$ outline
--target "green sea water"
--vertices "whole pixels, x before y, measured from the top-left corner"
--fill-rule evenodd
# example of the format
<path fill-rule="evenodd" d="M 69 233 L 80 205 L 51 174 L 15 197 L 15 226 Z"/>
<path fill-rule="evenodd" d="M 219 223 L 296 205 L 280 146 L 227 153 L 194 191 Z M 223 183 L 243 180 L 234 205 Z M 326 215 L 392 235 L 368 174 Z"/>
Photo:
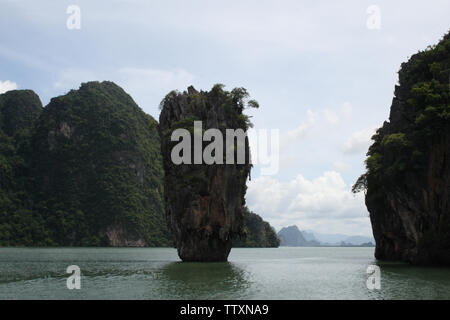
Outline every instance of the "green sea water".
<path fill-rule="evenodd" d="M 232 249 L 228 263 L 184 263 L 179 260 L 175 249 L 169 248 L 0 248 L 0 299 L 431 299 L 450 299 L 450 269 L 415 267 L 400 263 L 380 263 L 373 258 L 373 248 L 283 248 Z M 69 265 L 76 265 L 81 269 L 80 289 L 69 290 L 66 285 L 69 274 L 65 272 Z M 369 276 L 366 269 L 371 265 L 380 266 L 380 288 L 369 290 L 366 283 Z"/>

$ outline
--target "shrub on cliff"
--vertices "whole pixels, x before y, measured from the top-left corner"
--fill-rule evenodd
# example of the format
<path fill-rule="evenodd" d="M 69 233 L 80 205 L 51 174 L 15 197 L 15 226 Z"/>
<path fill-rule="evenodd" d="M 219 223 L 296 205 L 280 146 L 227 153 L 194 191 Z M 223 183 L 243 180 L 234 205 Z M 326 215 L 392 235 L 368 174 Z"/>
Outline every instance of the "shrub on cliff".
<path fill-rule="evenodd" d="M 438 44 L 412 56 L 408 62 L 402 64 L 399 73 L 399 83 L 396 87 L 390 114 L 390 122 L 385 122 L 372 138 L 373 142 L 367 153 L 366 165 L 367 171 L 357 181 L 353 187 L 354 192 L 365 191 L 367 204 L 377 245 L 376 256 L 383 259 L 397 259 L 420 263 L 438 262 L 443 263 L 450 263 L 450 210 L 449 206 L 450 134 L 450 32 Z"/>

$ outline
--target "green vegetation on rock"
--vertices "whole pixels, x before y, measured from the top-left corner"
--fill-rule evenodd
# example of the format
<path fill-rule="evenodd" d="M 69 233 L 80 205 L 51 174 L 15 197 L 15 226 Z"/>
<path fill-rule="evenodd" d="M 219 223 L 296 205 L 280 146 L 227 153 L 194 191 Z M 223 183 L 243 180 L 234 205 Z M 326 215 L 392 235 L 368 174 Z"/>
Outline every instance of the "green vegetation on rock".
<path fill-rule="evenodd" d="M 91 82 L 82 84 L 79 90 L 72 90 L 68 94 L 54 98 L 44 109 L 38 96 L 32 90 L 16 90 L 0 95 L 0 246 L 171 246 L 173 242 L 165 220 L 163 198 L 163 170 L 157 122 L 138 107 L 129 95 L 112 82 Z"/>
<path fill-rule="evenodd" d="M 92 82 L 83 84 L 79 90 L 72 90 L 66 95 L 52 99 L 33 126 L 25 128 L 31 132 L 29 145 L 26 149 L 22 161 L 26 175 L 16 172 L 13 180 L 27 180 L 18 188 L 23 198 L 17 201 L 9 199 L 10 209 L 1 211 L 8 216 L 3 221 L 0 231 L 0 245 L 35 245 L 98 246 L 102 245 L 121 246 L 165 246 L 172 243 L 164 219 L 162 179 L 163 175 L 156 120 L 144 113 L 121 88 L 110 82 Z M 13 142 L 8 148 L 2 144 L 1 154 L 8 157 L 19 146 Z M 1 175 L 13 175 L 7 162 Z M 22 97 L 9 100 L 11 105 L 20 105 Z M 21 203 L 23 208 L 13 208 L 15 202 Z M 2 112 L 3 122 L 11 117 Z M 22 224 L 22 228 L 14 224 L 15 220 Z"/>
<path fill-rule="evenodd" d="M 389 122 L 385 122 L 372 138 L 373 142 L 367 153 L 366 165 L 367 171 L 357 181 L 353 187 L 353 192 L 366 191 L 366 203 L 369 211 L 377 246 L 375 256 L 380 259 L 403 260 L 415 263 L 435 263 L 450 264 L 450 198 L 449 194 L 450 146 L 450 32 L 437 44 L 412 56 L 408 62 L 402 64 L 399 73 L 399 83 L 395 89 L 395 96 L 392 103 Z"/>
<path fill-rule="evenodd" d="M 252 212 L 245 206 L 243 209 L 244 223 L 244 235 L 240 238 L 233 240 L 233 247 L 279 247 L 280 242 L 275 231 L 271 225 L 267 222 L 263 220 L 260 216 Z"/>

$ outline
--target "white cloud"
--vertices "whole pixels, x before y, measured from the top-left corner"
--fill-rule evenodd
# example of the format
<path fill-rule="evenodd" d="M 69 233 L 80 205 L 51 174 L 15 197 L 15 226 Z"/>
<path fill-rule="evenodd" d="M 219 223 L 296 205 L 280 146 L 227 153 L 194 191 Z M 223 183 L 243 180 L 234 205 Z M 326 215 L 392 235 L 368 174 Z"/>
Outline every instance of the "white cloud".
<path fill-rule="evenodd" d="M 352 167 L 351 165 L 345 162 L 339 161 L 335 161 L 333 164 L 333 169 L 338 172 L 341 173 L 345 173 L 351 171 Z"/>
<path fill-rule="evenodd" d="M 363 152 L 367 152 L 368 148 L 371 143 L 371 138 L 376 131 L 376 127 L 371 127 L 365 129 L 353 132 L 351 136 L 344 144 L 341 149 L 344 153 L 349 154 L 355 154 Z"/>
<path fill-rule="evenodd" d="M 341 107 L 340 110 L 341 114 L 345 117 L 348 116 L 350 116 L 352 112 L 352 106 L 350 102 L 344 102 Z"/>
<path fill-rule="evenodd" d="M 118 76 L 120 78 L 120 82 L 127 91 L 133 96 L 147 95 L 151 92 L 155 93 L 156 97 L 161 100 L 166 94 L 173 90 L 178 90 L 183 91 L 189 86 L 193 84 L 195 77 L 194 75 L 183 69 L 168 70 L 147 68 L 134 68 L 127 67 L 119 69 Z"/>
<path fill-rule="evenodd" d="M 339 116 L 333 111 L 328 109 L 324 109 L 323 113 L 326 121 L 330 124 L 337 124 L 339 121 Z"/>
<path fill-rule="evenodd" d="M 155 116 L 159 113 L 158 107 L 161 100 L 166 94 L 173 90 L 185 90 L 188 86 L 193 84 L 195 76 L 187 71 L 182 69 L 169 70 L 148 68 L 124 67 L 119 69 L 95 72 L 85 69 L 66 69 L 60 72 L 58 79 L 53 84 L 54 88 L 64 92 L 73 89 L 77 89 L 82 82 L 107 80 L 112 81 L 123 88 L 128 93 L 129 93 L 144 111 Z"/>
<path fill-rule="evenodd" d="M 324 109 L 323 112 L 324 117 L 327 123 L 332 124 L 338 124 L 342 119 L 346 119 L 347 118 L 351 115 L 352 111 L 352 107 L 350 103 L 348 102 L 344 102 L 341 107 L 337 110 L 331 110 L 327 108 Z"/>
<path fill-rule="evenodd" d="M 314 124 L 315 124 L 316 120 L 316 116 L 314 112 L 308 108 L 307 113 L 307 120 L 299 125 L 299 126 L 293 129 L 288 131 L 281 136 L 280 147 L 282 149 L 284 149 L 289 146 L 293 143 L 297 142 L 301 139 L 306 136 L 307 133 Z"/>
<path fill-rule="evenodd" d="M 17 89 L 17 84 L 8 80 L 4 81 L 0 81 L 0 94 L 2 94 L 8 91 Z"/>
<path fill-rule="evenodd" d="M 73 89 L 78 89 L 81 83 L 85 82 L 92 81 L 100 80 L 96 74 L 90 70 L 82 69 L 70 68 L 72 69 L 66 69 L 61 71 L 57 80 L 53 84 L 55 89 L 67 91 Z"/>
<path fill-rule="evenodd" d="M 137 86 L 139 84 L 146 87 L 151 84 L 167 88 L 173 88 L 184 89 L 191 84 L 195 77 L 190 73 L 182 69 L 172 70 L 166 70 L 146 68 L 131 68 L 127 67 L 119 70 L 119 74 L 120 73 L 132 82 Z"/>
<path fill-rule="evenodd" d="M 294 180 L 283 182 L 271 177 L 261 177 L 253 180 L 248 184 L 247 202 L 250 209 L 262 216 L 278 228 L 294 224 L 304 229 L 312 229 L 322 232 L 326 232 L 370 235 L 370 223 L 362 194 L 353 194 L 338 172 L 332 171 L 327 171 L 317 178 L 310 180 L 299 174 Z"/>

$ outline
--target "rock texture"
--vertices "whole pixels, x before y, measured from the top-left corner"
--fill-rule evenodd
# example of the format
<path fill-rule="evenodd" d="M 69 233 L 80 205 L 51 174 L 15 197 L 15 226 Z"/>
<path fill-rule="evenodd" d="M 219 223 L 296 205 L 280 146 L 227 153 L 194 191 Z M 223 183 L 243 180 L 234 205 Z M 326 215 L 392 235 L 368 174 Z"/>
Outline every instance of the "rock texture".
<path fill-rule="evenodd" d="M 36 132 L 33 137 L 33 149 L 32 170 L 36 183 L 34 190 L 37 195 L 38 210 L 45 219 L 55 242 L 61 245 L 143 246 L 162 246 L 170 243 L 170 236 L 166 227 L 164 216 L 162 181 L 163 177 L 162 161 L 157 123 L 153 118 L 142 111 L 125 91 L 114 83 L 105 81 L 83 83 L 78 90 L 71 90 L 68 94 L 54 98 L 45 108 L 36 125 Z"/>
<path fill-rule="evenodd" d="M 6 134 L 11 137 L 17 134 L 22 134 L 25 130 L 28 134 L 32 128 L 34 123 L 39 117 L 43 109 L 41 102 L 36 93 L 31 90 L 12 90 L 0 95 L 0 129 Z"/>
<path fill-rule="evenodd" d="M 90 82 L 82 84 L 79 90 L 72 90 L 65 95 L 54 98 L 44 109 L 37 95 L 30 91 L 12 91 L 0 96 L 0 246 L 14 246 L 18 245 L 35 246 L 166 246 L 172 243 L 165 220 L 163 198 L 163 172 L 157 121 L 142 111 L 128 94 L 112 82 Z"/>
<path fill-rule="evenodd" d="M 34 125 L 43 110 L 39 97 L 32 90 L 13 90 L 0 95 L 0 246 L 11 245 L 32 245 L 35 237 L 45 237 L 40 227 L 43 222 L 41 217 L 32 214 L 30 207 L 33 202 L 32 195 L 27 190 L 30 179 L 30 175 L 28 166 L 29 160 L 30 139 Z"/>
<path fill-rule="evenodd" d="M 203 130 L 210 128 L 220 129 L 225 138 L 225 129 L 247 129 L 249 125 L 248 118 L 243 115 L 244 100 L 248 95 L 244 88 L 237 88 L 230 92 L 224 91 L 221 85 L 217 85 L 209 92 L 198 92 L 191 86 L 184 93 L 172 92 L 162 101 L 159 127 L 161 138 L 161 146 L 165 175 L 164 183 L 165 191 L 165 206 L 168 225 L 173 235 L 180 258 L 185 261 L 226 261 L 232 245 L 232 239 L 243 233 L 243 218 L 242 209 L 245 202 L 246 181 L 251 169 L 248 143 L 245 144 L 246 159 L 244 164 L 185 164 L 175 165 L 171 159 L 171 149 L 178 142 L 171 142 L 172 131 L 176 128 L 187 128 L 192 132 L 193 120 L 201 120 L 203 124 Z"/>
<path fill-rule="evenodd" d="M 450 76 L 450 34 L 447 34 L 439 44 L 412 56 L 408 62 L 403 64 L 399 73 L 399 84 L 395 89 L 395 96 L 392 103 L 389 122 L 385 122 L 373 137 L 374 143 L 370 148 L 366 162 L 368 172 L 360 177 L 354 187 L 354 191 L 366 189 L 366 204 L 369 211 L 376 244 L 375 255 L 377 259 L 406 261 L 416 264 L 450 264 L 450 90 L 449 86 Z"/>

